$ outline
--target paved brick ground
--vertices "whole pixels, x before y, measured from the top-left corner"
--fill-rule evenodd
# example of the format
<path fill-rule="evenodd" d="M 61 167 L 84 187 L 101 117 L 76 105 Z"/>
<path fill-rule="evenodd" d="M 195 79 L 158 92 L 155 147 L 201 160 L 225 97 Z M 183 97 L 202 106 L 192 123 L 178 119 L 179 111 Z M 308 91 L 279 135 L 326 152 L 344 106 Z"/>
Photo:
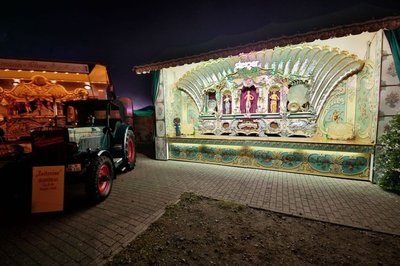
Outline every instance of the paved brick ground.
<path fill-rule="evenodd" d="M 115 182 L 111 196 L 104 202 L 96 206 L 81 206 L 82 190 L 77 190 L 67 195 L 66 208 L 65 212 L 29 215 L 2 215 L 0 234 L 0 265 L 102 265 L 163 214 L 165 206 L 177 201 L 181 193 L 189 191 L 217 199 L 229 200 L 246 204 L 256 207 L 309 218 L 400 235 L 400 196 L 385 192 L 375 185 L 368 182 L 259 170 L 173 161 L 156 161 L 139 154 L 136 170 L 120 175 Z"/>

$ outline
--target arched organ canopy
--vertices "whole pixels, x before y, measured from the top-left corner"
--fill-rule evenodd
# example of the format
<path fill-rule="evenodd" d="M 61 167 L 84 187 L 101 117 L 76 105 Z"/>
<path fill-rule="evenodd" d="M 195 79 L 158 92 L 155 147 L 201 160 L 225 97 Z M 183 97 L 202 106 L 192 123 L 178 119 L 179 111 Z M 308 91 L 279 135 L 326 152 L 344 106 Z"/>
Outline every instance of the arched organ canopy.
<path fill-rule="evenodd" d="M 202 134 L 257 135 L 303 136 L 312 137 L 316 130 L 316 121 L 330 92 L 336 87 L 339 82 L 358 72 L 363 68 L 364 62 L 353 55 L 335 48 L 323 46 L 292 46 L 240 55 L 208 62 L 186 73 L 177 83 L 177 88 L 183 91 L 192 97 L 200 113 L 199 122 L 199 129 Z"/>

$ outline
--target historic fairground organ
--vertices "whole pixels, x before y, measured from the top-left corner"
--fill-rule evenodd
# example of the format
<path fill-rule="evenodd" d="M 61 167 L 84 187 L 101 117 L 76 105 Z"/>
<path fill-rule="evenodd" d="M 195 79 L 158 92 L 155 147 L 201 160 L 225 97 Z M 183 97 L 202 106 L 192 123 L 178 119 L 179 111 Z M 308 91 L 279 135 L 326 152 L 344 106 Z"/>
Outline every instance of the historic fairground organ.
<path fill-rule="evenodd" d="M 254 64 L 238 62 L 235 67 L 235 72 L 226 76 L 222 81 L 202 91 L 203 95 L 201 104 L 202 108 L 199 119 L 199 130 L 201 134 L 228 135 L 252 135 L 263 136 L 267 135 L 282 136 L 303 136 L 310 137 L 314 135 L 316 128 L 316 117 L 310 102 L 310 93 L 312 77 L 308 76 L 288 75 L 269 69 L 260 68 L 255 61 Z"/>

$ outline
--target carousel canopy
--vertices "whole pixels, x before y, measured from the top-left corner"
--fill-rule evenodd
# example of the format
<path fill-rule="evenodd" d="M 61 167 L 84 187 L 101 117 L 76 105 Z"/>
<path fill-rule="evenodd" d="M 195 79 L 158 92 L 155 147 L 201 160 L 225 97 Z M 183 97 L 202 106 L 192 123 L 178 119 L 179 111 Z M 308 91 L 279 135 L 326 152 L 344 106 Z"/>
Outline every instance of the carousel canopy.
<path fill-rule="evenodd" d="M 148 73 L 155 70 L 187 64 L 238 55 L 242 53 L 246 53 L 290 45 L 293 45 L 305 42 L 311 42 L 318 39 L 322 40 L 337 37 L 359 34 L 363 32 L 372 32 L 384 29 L 395 29 L 400 27 L 400 9 L 389 9 L 377 7 L 369 4 L 361 4 L 343 10 L 337 11 L 327 15 L 315 17 L 300 21 L 295 21 L 284 23 L 271 23 L 258 30 L 238 35 L 229 35 L 221 36 L 208 42 L 194 45 L 189 47 L 172 48 L 167 50 L 151 63 L 142 65 L 134 66 L 132 70 L 139 74 Z"/>
<path fill-rule="evenodd" d="M 40 74 L 51 80 L 82 82 L 98 83 L 103 84 L 109 84 L 110 82 L 108 73 L 105 65 L 93 63 L 84 63 L 57 61 L 51 61 L 27 59 L 4 58 L 0 58 L 0 79 L 30 79 L 34 75 Z"/>

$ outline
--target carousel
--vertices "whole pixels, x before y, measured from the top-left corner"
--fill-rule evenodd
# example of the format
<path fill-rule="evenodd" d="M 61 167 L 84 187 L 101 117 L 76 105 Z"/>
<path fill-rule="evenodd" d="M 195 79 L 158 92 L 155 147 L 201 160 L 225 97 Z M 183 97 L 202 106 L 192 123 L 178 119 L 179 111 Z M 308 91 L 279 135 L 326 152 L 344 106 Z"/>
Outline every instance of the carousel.
<path fill-rule="evenodd" d="M 0 129 L 3 133 L 2 140 L 8 143 L 22 143 L 29 140 L 30 136 L 30 132 L 33 128 L 52 125 L 63 125 L 68 115 L 63 112 L 63 102 L 71 100 L 83 100 L 91 98 L 104 99 L 107 97 L 107 93 L 110 89 L 110 85 L 106 68 L 104 65 L 96 64 L 83 64 L 64 62 L 59 62 L 13 59 L 0 59 Z"/>

